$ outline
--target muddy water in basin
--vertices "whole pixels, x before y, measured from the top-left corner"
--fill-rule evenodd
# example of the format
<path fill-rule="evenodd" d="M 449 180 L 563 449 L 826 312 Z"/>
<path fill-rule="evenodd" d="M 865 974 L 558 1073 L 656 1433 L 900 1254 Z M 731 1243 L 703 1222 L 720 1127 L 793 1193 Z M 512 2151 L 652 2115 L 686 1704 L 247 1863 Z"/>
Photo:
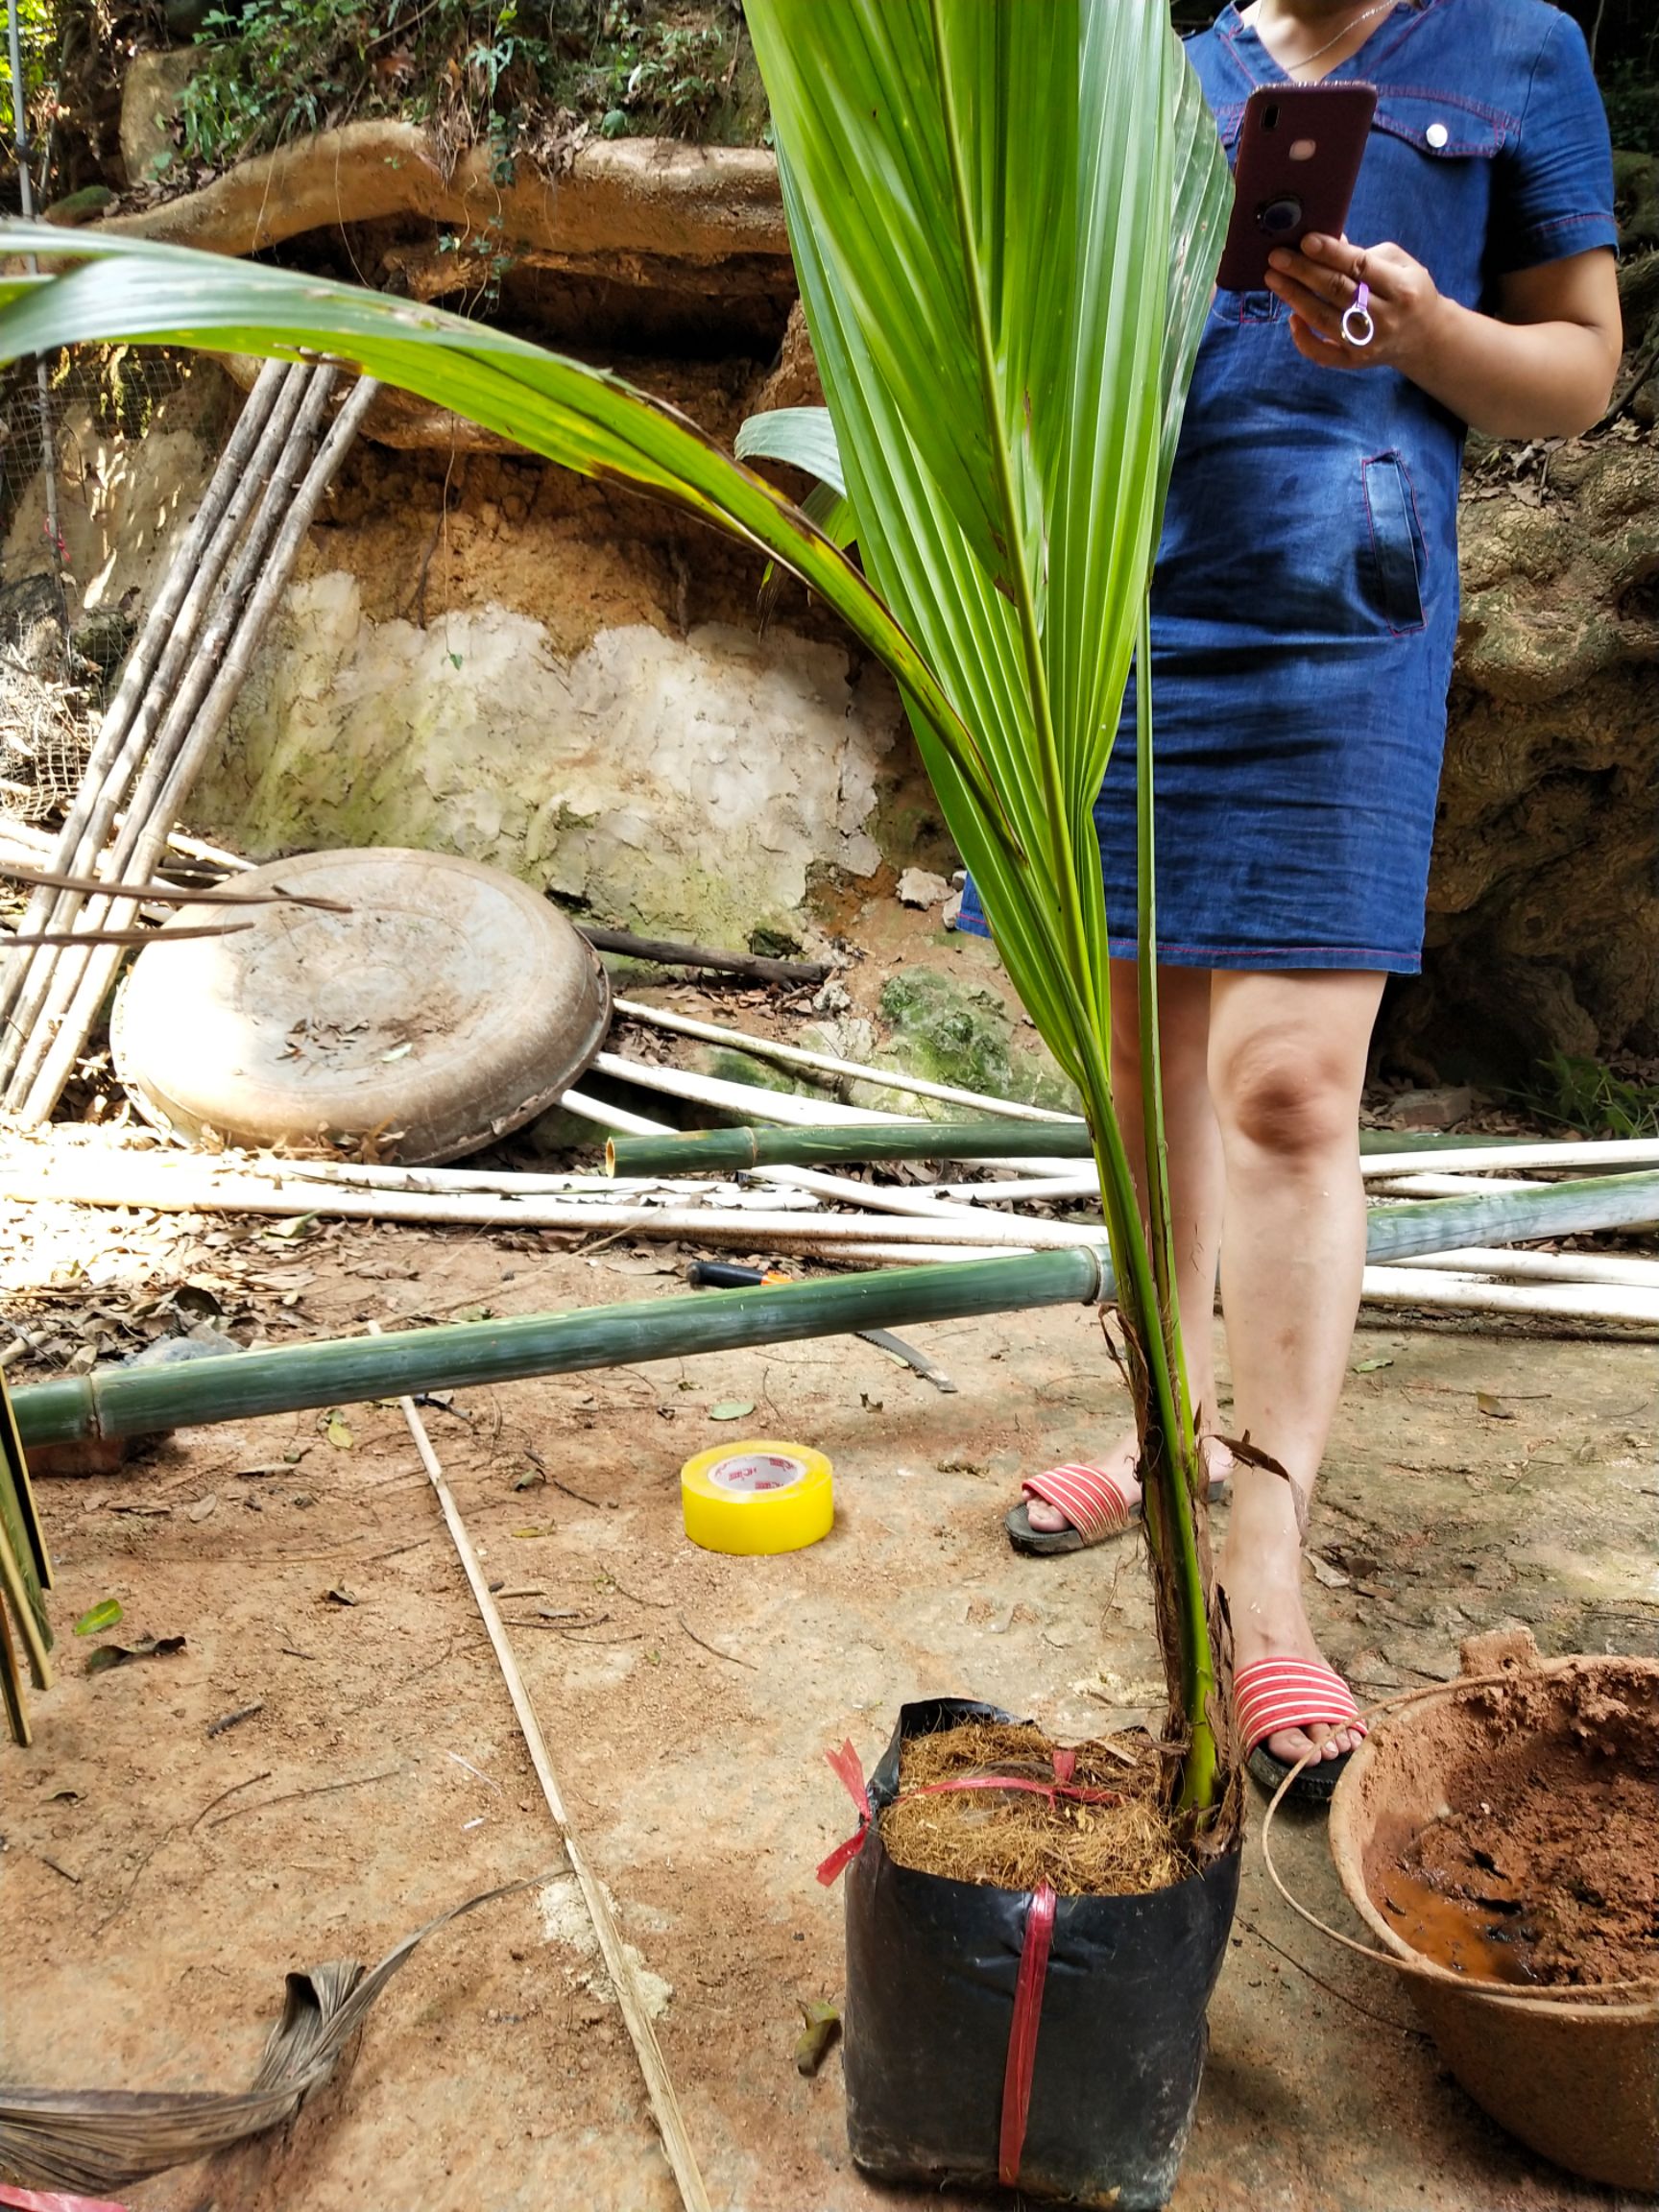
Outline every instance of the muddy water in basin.
<path fill-rule="evenodd" d="M 1381 1867 L 1373 1894 L 1392 1928 L 1417 1952 L 1473 1980 L 1570 1988 L 1659 1977 L 1659 1716 L 1648 1702 L 1584 1694 L 1571 1728 L 1548 1738 L 1503 1742 L 1446 1778 L 1443 1809 Z"/>

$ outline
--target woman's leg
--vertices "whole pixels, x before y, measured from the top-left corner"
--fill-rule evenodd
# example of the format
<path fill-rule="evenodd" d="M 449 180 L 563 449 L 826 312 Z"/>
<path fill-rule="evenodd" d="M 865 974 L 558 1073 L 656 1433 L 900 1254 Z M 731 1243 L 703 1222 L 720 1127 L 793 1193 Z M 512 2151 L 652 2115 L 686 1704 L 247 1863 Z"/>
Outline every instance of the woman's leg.
<path fill-rule="evenodd" d="M 1230 1524 L 1221 1575 L 1228 1594 L 1238 1667 L 1271 1654 L 1317 1659 L 1300 1591 L 1301 1532 L 1346 1369 L 1359 1296 L 1365 1243 L 1365 1209 L 1356 1135 L 1369 1041 L 1383 984 L 1382 974 L 1353 972 L 1216 973 L 1213 978 L 1209 1074 L 1226 1168 L 1220 1283 L 1235 1396 L 1234 1428 L 1285 1466 L 1290 1482 L 1265 1470 L 1235 1465 Z M 1269 1752 L 1291 1763 L 1315 1745 L 1332 1758 L 1358 1742 L 1348 1729 L 1317 1723 L 1268 1738 Z"/>
<path fill-rule="evenodd" d="M 1221 1142 L 1207 1082 L 1211 981 L 1209 971 L 1168 968 L 1160 970 L 1160 1034 L 1166 1125 L 1182 1320 L 1190 1384 L 1201 1431 L 1216 1427 L 1213 1356 L 1214 1297 L 1223 1194 Z M 1140 1085 L 1139 1001 L 1135 963 L 1114 960 L 1111 974 L 1113 1013 L 1113 1081 L 1123 1135 L 1145 1218 Z M 1139 1455 L 1135 1430 L 1130 1426 L 1097 1461 L 1133 1496 Z M 1026 1502 L 1030 1527 L 1043 1532 L 1058 1530 L 1069 1525 L 1062 1510 L 1033 1497 Z"/>

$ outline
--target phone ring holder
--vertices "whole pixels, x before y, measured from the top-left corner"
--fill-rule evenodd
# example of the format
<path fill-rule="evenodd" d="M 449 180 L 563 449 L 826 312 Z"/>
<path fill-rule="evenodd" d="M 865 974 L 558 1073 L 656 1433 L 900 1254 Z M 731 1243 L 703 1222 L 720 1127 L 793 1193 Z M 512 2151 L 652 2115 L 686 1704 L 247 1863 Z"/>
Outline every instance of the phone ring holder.
<path fill-rule="evenodd" d="M 1370 291 L 1366 282 L 1360 281 L 1354 301 L 1343 313 L 1340 325 L 1343 338 L 1351 346 L 1357 349 L 1368 348 L 1375 336 L 1375 322 L 1369 311 Z"/>

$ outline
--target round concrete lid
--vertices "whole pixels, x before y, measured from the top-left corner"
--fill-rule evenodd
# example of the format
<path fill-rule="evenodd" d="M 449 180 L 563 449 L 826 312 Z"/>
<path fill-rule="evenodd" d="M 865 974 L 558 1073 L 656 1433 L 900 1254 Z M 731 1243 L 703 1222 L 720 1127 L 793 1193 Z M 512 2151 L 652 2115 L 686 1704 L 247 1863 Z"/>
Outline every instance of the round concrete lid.
<path fill-rule="evenodd" d="M 226 906 L 184 907 L 136 959 L 119 997 L 111 1030 L 115 1067 L 142 1114 L 156 1126 L 191 1138 L 210 1130 L 229 1144 L 252 1146 L 371 1141 L 378 1157 L 417 1164 L 455 1159 L 523 1124 L 555 1101 L 597 1052 L 610 1022 L 610 986 L 595 953 L 558 909 L 504 873 L 448 854 L 387 848 L 302 854 L 237 878 L 237 889 L 282 889 L 342 902 L 344 913 L 280 904 L 250 910 L 251 927 L 232 935 L 168 944 L 172 930 L 244 918 Z"/>

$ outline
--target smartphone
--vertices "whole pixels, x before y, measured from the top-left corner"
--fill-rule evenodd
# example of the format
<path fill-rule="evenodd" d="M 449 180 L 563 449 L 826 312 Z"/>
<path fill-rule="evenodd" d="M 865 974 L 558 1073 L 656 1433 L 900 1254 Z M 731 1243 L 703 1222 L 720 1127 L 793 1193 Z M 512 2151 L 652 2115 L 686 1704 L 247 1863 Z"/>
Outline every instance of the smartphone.
<path fill-rule="evenodd" d="M 1221 288 L 1235 292 L 1263 288 L 1270 252 L 1278 248 L 1296 248 L 1309 233 L 1342 236 L 1378 98 L 1376 86 L 1357 81 L 1260 86 L 1249 96 L 1241 125 L 1235 172 L 1235 204 L 1216 280 Z"/>

